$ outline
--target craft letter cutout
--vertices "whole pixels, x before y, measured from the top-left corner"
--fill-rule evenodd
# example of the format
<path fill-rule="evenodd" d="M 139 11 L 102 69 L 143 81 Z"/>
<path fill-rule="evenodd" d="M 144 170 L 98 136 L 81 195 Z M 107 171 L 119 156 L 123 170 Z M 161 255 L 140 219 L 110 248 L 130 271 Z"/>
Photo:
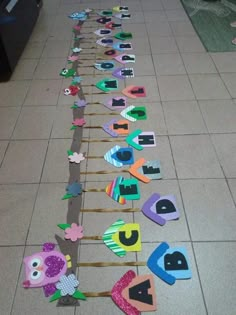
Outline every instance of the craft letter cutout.
<path fill-rule="evenodd" d="M 142 211 L 144 215 L 145 215 L 153 221 L 159 224 L 159 225 L 163 225 L 166 224 L 166 221 L 174 220 L 178 219 L 180 215 L 176 203 L 175 196 L 173 195 L 160 196 L 160 195 L 155 193 L 151 195 L 151 196 L 144 204 L 142 207 Z"/>
<path fill-rule="evenodd" d="M 151 271 L 168 284 L 173 285 L 177 279 L 187 279 L 191 278 L 192 274 L 189 268 L 189 261 L 185 247 L 170 248 L 168 244 L 163 242 L 156 248 L 147 261 L 147 265 Z"/>
<path fill-rule="evenodd" d="M 152 275 L 141 275 L 137 276 L 134 271 L 130 270 L 125 273 L 117 283 L 113 287 L 111 292 L 113 300 L 124 313 L 128 315 L 140 315 L 140 312 L 144 312 L 155 311 L 157 307 L 157 303 L 156 299 L 155 290 L 154 280 Z"/>
<path fill-rule="evenodd" d="M 118 81 L 115 79 L 106 78 L 96 83 L 96 87 L 100 89 L 105 92 L 109 92 L 118 90 Z"/>
<path fill-rule="evenodd" d="M 104 102 L 104 105 L 108 108 L 112 110 L 116 110 L 123 109 L 127 106 L 127 98 L 122 96 L 118 97 L 114 97 L 110 99 L 110 98 Z"/>
<path fill-rule="evenodd" d="M 138 120 L 146 120 L 147 118 L 146 112 L 146 108 L 144 107 L 136 107 L 132 105 L 130 106 L 129 106 L 120 113 L 123 117 L 133 122 L 137 121 Z"/>
<path fill-rule="evenodd" d="M 97 62 L 94 64 L 95 68 L 101 71 L 110 71 L 114 69 L 115 67 L 115 66 L 114 62 L 110 61 L 105 61 L 103 62 Z"/>
<path fill-rule="evenodd" d="M 116 56 L 114 59 L 122 64 L 131 63 L 135 63 L 135 55 L 129 54 L 123 54 Z"/>
<path fill-rule="evenodd" d="M 116 254 L 117 256 L 122 257 L 126 255 L 126 252 L 137 251 L 141 251 L 141 242 L 140 225 L 135 223 L 132 223 L 126 224 L 123 220 L 119 219 L 108 228 L 105 232 L 102 238 L 106 246 Z"/>
<path fill-rule="evenodd" d="M 103 130 L 113 137 L 124 136 L 128 134 L 129 132 L 129 122 L 128 120 L 124 120 L 112 119 L 112 120 L 102 126 Z"/>

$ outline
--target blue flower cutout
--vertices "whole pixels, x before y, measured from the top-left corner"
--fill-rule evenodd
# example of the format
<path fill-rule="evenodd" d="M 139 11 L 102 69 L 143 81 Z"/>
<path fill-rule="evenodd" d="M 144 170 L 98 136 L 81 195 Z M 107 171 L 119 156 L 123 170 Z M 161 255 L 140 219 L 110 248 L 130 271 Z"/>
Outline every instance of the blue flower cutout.
<path fill-rule="evenodd" d="M 75 197 L 81 194 L 82 192 L 82 185 L 80 183 L 76 182 L 75 182 L 71 184 L 70 184 L 66 187 L 67 193 L 73 195 L 71 196 Z"/>

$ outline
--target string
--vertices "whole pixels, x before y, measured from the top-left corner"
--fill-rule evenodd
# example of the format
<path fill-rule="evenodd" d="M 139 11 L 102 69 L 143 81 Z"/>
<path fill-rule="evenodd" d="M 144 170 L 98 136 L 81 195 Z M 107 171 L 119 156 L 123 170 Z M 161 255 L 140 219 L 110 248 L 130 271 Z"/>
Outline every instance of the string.
<path fill-rule="evenodd" d="M 146 266 L 147 264 L 147 263 L 143 261 L 139 262 L 137 261 L 135 262 L 130 261 L 126 262 L 78 262 L 78 267 L 106 267 L 110 266 L 114 267 L 127 266 Z"/>
<path fill-rule="evenodd" d="M 83 236 L 83 240 L 102 240 L 102 236 Z"/>
<path fill-rule="evenodd" d="M 111 292 L 109 291 L 105 291 L 103 292 L 83 292 L 86 297 L 109 297 L 111 296 Z"/>
<path fill-rule="evenodd" d="M 103 174 L 105 175 L 106 174 L 121 173 L 129 173 L 129 171 L 128 170 L 124 170 L 112 171 L 100 170 L 102 171 L 98 171 L 92 172 L 93 171 L 85 172 L 79 172 L 83 175 L 87 175 L 85 174 L 89 175 L 94 174 L 96 175 Z"/>
<path fill-rule="evenodd" d="M 80 211 L 85 213 L 88 212 L 88 213 L 91 212 L 102 212 L 106 213 L 113 212 L 140 212 L 140 209 L 138 208 L 109 208 L 104 209 L 102 208 L 96 208 L 92 209 L 81 209 Z"/>
<path fill-rule="evenodd" d="M 118 139 L 108 138 L 106 139 L 82 139 L 82 142 L 124 142 L 124 140 L 122 139 Z"/>
<path fill-rule="evenodd" d="M 83 189 L 83 192 L 105 192 L 105 189 Z"/>
<path fill-rule="evenodd" d="M 110 112 L 106 113 L 90 113 L 86 114 L 86 113 L 83 115 L 89 116 L 93 116 L 100 115 L 104 116 L 105 115 L 116 115 L 116 116 L 120 113 L 114 112 Z"/>

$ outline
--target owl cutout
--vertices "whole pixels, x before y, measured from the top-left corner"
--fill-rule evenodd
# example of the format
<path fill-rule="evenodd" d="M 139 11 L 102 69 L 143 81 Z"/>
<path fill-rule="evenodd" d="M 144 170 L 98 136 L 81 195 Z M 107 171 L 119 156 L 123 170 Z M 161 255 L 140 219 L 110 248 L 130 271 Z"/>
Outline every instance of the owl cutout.
<path fill-rule="evenodd" d="M 59 252 L 54 250 L 55 245 L 50 243 L 46 243 L 43 247 L 43 251 L 36 253 L 31 256 L 25 257 L 23 261 L 25 268 L 25 280 L 23 283 L 23 288 L 32 288 L 43 287 L 45 296 L 49 296 L 53 294 L 56 290 L 55 284 L 59 281 L 60 277 L 66 273 L 67 267 L 71 267 L 70 256 L 65 256 Z"/>

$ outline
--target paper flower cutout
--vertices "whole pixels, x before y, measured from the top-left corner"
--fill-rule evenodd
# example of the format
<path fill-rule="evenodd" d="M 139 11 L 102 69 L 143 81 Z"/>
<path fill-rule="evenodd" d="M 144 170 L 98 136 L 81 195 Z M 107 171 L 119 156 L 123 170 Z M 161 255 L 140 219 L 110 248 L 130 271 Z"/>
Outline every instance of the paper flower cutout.
<path fill-rule="evenodd" d="M 79 59 L 79 56 L 77 56 L 71 55 L 73 56 L 68 56 L 68 59 L 67 60 L 71 62 L 73 62 Z"/>
<path fill-rule="evenodd" d="M 81 161 L 85 160 L 85 158 L 82 153 L 79 153 L 79 154 L 76 152 L 74 152 L 73 155 L 69 155 L 68 157 L 70 162 L 73 162 L 77 164 L 80 164 Z"/>
<path fill-rule="evenodd" d="M 78 53 L 83 49 L 81 48 L 76 47 L 72 49 L 73 52 Z"/>
<path fill-rule="evenodd" d="M 70 274 L 69 276 L 64 275 L 60 277 L 60 281 L 56 284 L 56 287 L 59 291 L 60 289 L 61 296 L 65 296 L 68 295 L 72 296 L 76 291 L 77 286 L 78 288 L 79 282 L 76 278 L 74 274 Z"/>
<path fill-rule="evenodd" d="M 81 127 L 85 124 L 86 124 L 86 122 L 84 118 L 77 118 L 75 119 L 74 119 L 72 123 L 73 125 Z"/>
<path fill-rule="evenodd" d="M 79 239 L 83 238 L 83 227 L 79 225 L 75 224 L 77 223 L 73 223 L 72 222 L 71 227 L 66 228 L 65 231 L 65 239 L 69 239 L 73 242 L 77 241 Z"/>
<path fill-rule="evenodd" d="M 79 101 L 75 101 L 74 104 L 75 105 L 78 107 L 85 107 L 88 103 L 84 100 L 77 100 Z"/>
<path fill-rule="evenodd" d="M 83 80 L 82 79 L 80 76 L 75 76 L 72 81 L 71 84 L 72 85 L 79 83 Z"/>
<path fill-rule="evenodd" d="M 75 25 L 73 28 L 74 30 L 79 31 L 81 28 L 81 26 L 79 25 Z"/>
<path fill-rule="evenodd" d="M 69 88 L 64 89 L 64 95 L 68 96 L 69 95 L 75 96 L 78 92 L 80 89 L 79 87 L 72 85 L 70 85 Z"/>
<path fill-rule="evenodd" d="M 76 182 L 75 182 L 71 184 L 70 184 L 66 187 L 67 193 L 68 194 L 69 194 L 73 197 L 75 197 L 81 194 L 82 190 L 82 185 L 80 183 Z"/>

